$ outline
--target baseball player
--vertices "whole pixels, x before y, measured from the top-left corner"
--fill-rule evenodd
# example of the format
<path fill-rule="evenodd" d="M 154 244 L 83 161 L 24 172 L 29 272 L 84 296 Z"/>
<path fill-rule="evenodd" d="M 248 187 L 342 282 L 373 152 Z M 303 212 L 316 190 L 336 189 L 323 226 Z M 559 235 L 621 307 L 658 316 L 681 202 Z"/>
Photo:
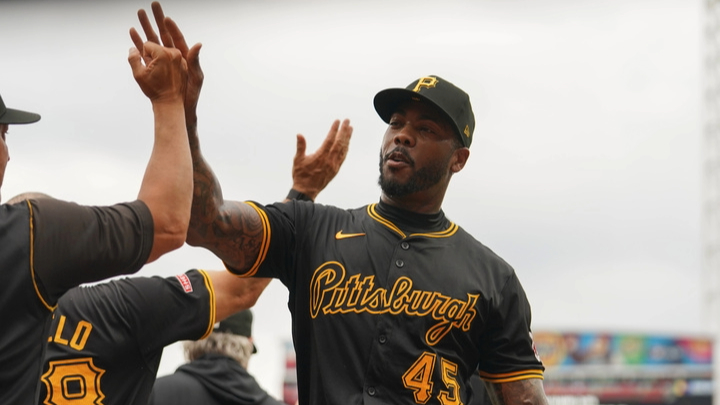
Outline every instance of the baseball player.
<path fill-rule="evenodd" d="M 380 147 L 380 201 L 351 210 L 299 201 L 266 205 L 255 202 L 225 202 L 218 182 L 200 151 L 196 123 L 187 123 L 195 174 L 195 189 L 187 242 L 213 251 L 232 273 L 245 277 L 275 277 L 288 287 L 297 360 L 299 400 L 300 404 L 459 404 L 472 402 L 471 376 L 478 371 L 494 404 L 547 403 L 542 384 L 544 368 L 533 347 L 530 304 L 512 267 L 443 214 L 442 203 L 452 175 L 461 171 L 467 161 L 475 124 L 469 96 L 450 82 L 434 75 L 414 80 L 408 87 L 382 90 L 374 98 L 375 109 L 388 126 Z M 190 81 L 201 74 L 199 63 L 188 61 Z M 186 103 L 186 117 L 196 117 L 194 104 Z M 182 37 L 175 25 L 167 24 L 174 37 Z M 191 89 L 199 96 L 200 85 L 187 85 Z"/>
<path fill-rule="evenodd" d="M 133 277 L 87 287 L 73 288 L 61 297 L 53 314 L 44 361 L 40 397 L 41 404 L 81 403 L 126 404 L 147 404 L 158 369 L 164 347 L 177 341 L 202 339 L 210 334 L 216 321 L 221 321 L 232 314 L 252 306 L 271 278 L 239 278 L 225 271 L 206 271 L 194 269 L 175 277 Z M 335 121 L 320 148 L 313 154 L 305 154 L 306 147 L 303 135 L 298 135 L 298 142 L 292 170 L 293 190 L 285 201 L 295 198 L 309 199 L 308 195 L 316 196 L 335 177 L 344 159 L 338 158 L 345 155 L 353 127 L 341 127 Z M 7 203 L 14 204 L 31 197 L 37 199 L 52 198 L 40 192 L 16 196 Z M 259 398 L 256 391 L 251 398 Z"/>
<path fill-rule="evenodd" d="M 466 404 L 472 402 L 471 377 L 478 370 L 495 404 L 546 403 L 542 382 L 544 368 L 533 347 L 530 304 L 512 267 L 444 215 L 441 205 L 452 175 L 461 171 L 467 161 L 475 123 L 468 94 L 441 77 L 429 76 L 414 81 L 407 87 L 380 91 L 373 101 L 379 116 L 389 124 L 380 149 L 380 202 L 349 210 L 301 202 L 264 205 L 254 202 L 232 204 L 214 199 L 219 190 L 198 150 L 194 150 L 195 189 L 188 244 L 206 247 L 223 260 L 230 271 L 241 276 L 278 277 L 289 289 L 297 363 L 300 404 L 403 404 Z M 257 224 L 241 229 L 234 224 Z"/>
<path fill-rule="evenodd" d="M 183 95 L 187 69 L 177 50 L 148 43 L 142 54 L 135 48 L 128 57 L 136 81 L 152 103 L 155 123 L 155 134 L 153 151 L 136 201 L 105 207 L 91 207 L 55 200 L 27 200 L 20 204 L 0 206 L 1 229 L 0 270 L 2 281 L 0 288 L 0 404 L 37 404 L 37 394 L 44 344 L 47 338 L 50 316 L 60 296 L 69 289 L 83 283 L 136 272 L 147 262 L 183 245 L 189 219 L 192 188 L 191 162 L 183 114 Z M 34 122 L 40 119 L 39 115 L 6 107 L 0 98 L 0 184 L 9 158 L 5 141 L 9 126 Z"/>
<path fill-rule="evenodd" d="M 461 171 L 467 161 L 475 123 L 468 95 L 450 82 L 434 75 L 415 79 L 408 87 L 383 90 L 374 97 L 375 110 L 388 125 L 380 147 L 380 184 L 382 191 L 379 202 L 351 210 L 296 201 L 285 204 L 262 205 L 255 202 L 231 204 L 214 198 L 220 193 L 205 161 L 198 159 L 199 151 L 194 149 L 195 189 L 188 244 L 207 247 L 222 259 L 230 271 L 244 277 L 278 277 L 288 288 L 297 360 L 299 403 L 304 404 L 456 404 L 472 402 L 471 377 L 478 369 L 495 404 L 547 403 L 542 384 L 544 368 L 533 347 L 530 304 L 512 267 L 444 215 L 441 205 L 452 175 Z"/>
<path fill-rule="evenodd" d="M 87 287 L 72 288 L 60 299 L 51 324 L 41 380 L 40 403 L 49 405 L 65 403 L 142 404 L 147 402 L 156 376 L 164 347 L 179 340 L 192 340 L 204 338 L 212 331 L 214 324 L 238 310 L 252 306 L 258 294 L 246 290 L 258 287 L 262 290 L 269 279 L 257 279 L 256 286 L 223 271 L 212 272 L 194 269 L 173 277 L 135 277 L 116 280 Z"/>
<path fill-rule="evenodd" d="M 64 399 L 71 399 L 77 403 L 140 404 L 147 402 L 154 382 L 164 347 L 179 340 L 196 340 L 206 337 L 212 330 L 215 323 L 238 311 L 251 307 L 271 279 L 267 278 L 247 279 L 237 277 L 225 271 L 214 272 L 195 269 L 174 277 L 134 277 L 86 287 L 73 288 L 60 298 L 51 325 L 41 381 L 40 404 L 62 404 Z M 321 148 L 313 155 L 305 155 L 304 148 L 299 146 L 293 165 L 293 188 L 299 196 L 321 190 L 337 173 L 336 156 Z M 325 140 L 345 139 L 351 135 L 351 128 L 340 129 L 334 124 Z M 22 195 L 8 201 L 13 204 L 27 196 Z M 42 193 L 33 193 L 34 198 L 50 198 Z M 316 176 L 306 176 L 312 170 Z"/>
<path fill-rule="evenodd" d="M 267 278 L 239 278 L 225 271 L 206 271 L 194 269 L 174 277 L 138 277 L 116 280 L 87 287 L 72 288 L 61 297 L 54 312 L 45 354 L 39 403 L 44 404 L 74 403 L 143 404 L 147 402 L 154 383 L 164 346 L 182 340 L 196 340 L 206 337 L 212 330 L 215 323 L 238 311 L 251 307 L 271 279 Z M 337 173 L 342 162 L 328 145 L 342 140 L 345 148 L 352 131 L 351 127 L 340 127 L 334 122 L 321 149 L 306 156 L 304 143 L 299 143 L 293 166 L 293 189 L 296 196 L 317 195 Z M 23 203 L 29 196 L 38 200 L 52 198 L 43 193 L 28 193 L 9 199 L 8 204 Z"/>

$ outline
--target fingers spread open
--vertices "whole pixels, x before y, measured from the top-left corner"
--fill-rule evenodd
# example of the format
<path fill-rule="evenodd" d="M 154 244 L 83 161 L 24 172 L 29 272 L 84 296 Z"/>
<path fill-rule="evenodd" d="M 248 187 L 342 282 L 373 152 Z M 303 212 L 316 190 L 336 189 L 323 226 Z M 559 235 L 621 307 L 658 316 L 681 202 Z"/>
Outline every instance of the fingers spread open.
<path fill-rule="evenodd" d="M 128 61 L 131 67 L 134 76 L 137 77 L 143 67 L 141 60 L 140 53 L 137 48 L 130 48 L 129 50 Z"/>
<path fill-rule="evenodd" d="M 157 35 L 154 30 L 146 13 L 145 10 L 141 9 L 137 13 L 139 21 L 148 41 L 158 44 L 160 43 Z"/>
<path fill-rule="evenodd" d="M 183 57 L 187 58 L 188 51 L 188 47 L 185 39 L 182 33 L 176 23 L 169 17 L 164 17 L 164 25 L 169 35 L 172 39 L 174 46 L 182 53 Z"/>
<path fill-rule="evenodd" d="M 200 70 L 199 57 L 200 50 L 202 46 L 202 43 L 197 43 L 191 47 L 187 54 L 186 58 L 188 62 L 189 68 L 194 69 L 198 72 Z"/>
<path fill-rule="evenodd" d="M 297 139 L 296 150 L 295 159 L 301 158 L 305 156 L 306 148 L 307 145 L 306 140 L 302 134 L 297 134 Z"/>
<path fill-rule="evenodd" d="M 141 37 L 135 29 L 136 28 L 130 28 L 129 32 L 131 39 L 138 51 L 142 52 L 144 42 Z"/>
<path fill-rule="evenodd" d="M 161 40 L 163 45 L 167 47 L 174 47 L 173 40 L 165 25 L 165 18 L 164 13 L 162 7 L 158 1 L 154 1 L 151 5 L 156 24 L 160 33 Z"/>
<path fill-rule="evenodd" d="M 349 144 L 353 132 L 353 128 L 350 124 L 349 119 L 345 119 L 342 124 L 338 132 L 337 139 L 338 142 L 346 146 Z"/>
<path fill-rule="evenodd" d="M 340 124 L 340 120 L 335 120 L 332 125 L 326 137 L 320 147 L 318 151 L 321 152 L 326 152 L 330 150 L 335 141 L 338 131 Z"/>
<path fill-rule="evenodd" d="M 350 139 L 353 131 L 353 129 L 349 124 L 349 120 L 345 119 L 336 134 L 331 150 L 333 155 L 337 157 L 340 162 L 344 161 L 348 151 Z"/>

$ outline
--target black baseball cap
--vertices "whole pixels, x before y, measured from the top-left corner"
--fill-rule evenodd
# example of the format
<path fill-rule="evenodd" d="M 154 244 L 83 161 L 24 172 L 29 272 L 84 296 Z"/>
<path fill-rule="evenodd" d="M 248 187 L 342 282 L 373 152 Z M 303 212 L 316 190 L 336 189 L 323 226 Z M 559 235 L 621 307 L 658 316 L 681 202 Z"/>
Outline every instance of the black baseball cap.
<path fill-rule="evenodd" d="M 252 326 L 253 316 L 252 312 L 248 309 L 236 313 L 228 317 L 219 323 L 217 327 L 213 330 L 216 332 L 220 332 L 233 334 L 250 338 Z M 253 353 L 257 353 L 257 349 L 253 343 Z"/>
<path fill-rule="evenodd" d="M 0 97 L 0 124 L 27 124 L 36 122 L 40 120 L 40 115 L 35 113 L 18 110 L 14 109 L 6 108 L 1 96 Z"/>
<path fill-rule="evenodd" d="M 475 120 L 468 94 L 448 81 L 436 76 L 426 76 L 415 80 L 405 88 L 392 88 L 383 90 L 376 94 L 374 101 L 374 107 L 382 119 L 387 123 L 402 102 L 412 100 L 426 102 L 437 107 L 453 125 L 454 129 L 465 147 L 470 147 L 475 126 Z"/>

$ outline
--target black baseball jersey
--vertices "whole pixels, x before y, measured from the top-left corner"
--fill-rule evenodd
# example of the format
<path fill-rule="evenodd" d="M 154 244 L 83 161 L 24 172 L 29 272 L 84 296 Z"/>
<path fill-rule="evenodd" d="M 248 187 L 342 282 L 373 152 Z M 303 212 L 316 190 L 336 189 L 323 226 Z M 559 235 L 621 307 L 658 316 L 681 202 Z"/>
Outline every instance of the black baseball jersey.
<path fill-rule="evenodd" d="M 51 314 L 59 296 L 69 289 L 84 282 L 97 280 L 119 274 L 135 272 L 145 263 L 150 253 L 153 239 L 153 221 L 147 206 L 139 201 L 107 207 L 90 207 L 49 199 L 25 201 L 14 205 L 0 204 L 0 262 L 2 281 L 0 285 L 0 366 L 0 404 L 37 404 L 37 394 L 43 354 Z"/>
<path fill-rule="evenodd" d="M 301 404 L 447 404 L 468 403 L 471 375 L 479 369 L 483 380 L 504 382 L 543 377 L 544 368 L 534 349 L 530 330 L 531 312 L 525 293 L 511 266 L 440 213 L 433 215 L 412 213 L 380 203 L 350 210 L 297 201 L 263 207 L 254 203 L 264 225 L 264 238 L 257 264 L 243 275 L 279 278 L 289 289 L 289 305 L 293 320 L 293 337 L 296 349 L 299 399 Z"/>
<path fill-rule="evenodd" d="M 40 399 L 40 404 L 147 404 L 157 372 L 164 346 L 180 340 L 195 340 L 207 336 L 212 330 L 215 320 L 215 300 L 211 281 L 205 271 L 192 270 L 174 277 L 143 277 L 125 278 L 91 286 L 71 289 L 59 301 L 53 316 L 44 363 Z"/>

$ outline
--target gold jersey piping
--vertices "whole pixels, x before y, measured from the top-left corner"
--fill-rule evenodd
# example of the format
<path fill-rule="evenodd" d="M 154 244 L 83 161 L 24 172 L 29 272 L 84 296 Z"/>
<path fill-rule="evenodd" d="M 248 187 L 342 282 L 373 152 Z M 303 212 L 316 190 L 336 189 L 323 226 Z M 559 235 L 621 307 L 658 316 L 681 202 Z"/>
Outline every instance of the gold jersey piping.
<path fill-rule="evenodd" d="M 216 319 L 216 298 L 211 278 L 210 277 L 205 270 L 198 270 L 203 277 L 205 285 L 209 293 L 210 306 L 210 315 L 208 324 L 205 334 L 199 339 L 203 339 L 207 337 L 212 333 Z"/>
<path fill-rule="evenodd" d="M 262 224 L 263 234 L 259 253 L 255 262 L 251 268 L 241 276 L 246 277 L 254 276 L 257 271 L 265 259 L 269 248 L 271 236 L 271 231 L 268 217 L 264 210 L 261 210 L 258 206 L 251 202 L 245 202 L 257 212 L 260 218 Z"/>
<path fill-rule="evenodd" d="M 486 372 L 480 371 L 479 372 L 480 377 L 485 381 L 493 383 L 501 383 L 510 382 L 528 379 L 544 379 L 544 375 L 542 370 L 534 369 L 520 371 L 507 373 L 495 374 L 491 374 Z"/>
<path fill-rule="evenodd" d="M 29 199 L 25 201 L 28 206 L 29 212 L 29 222 L 30 244 L 30 251 L 29 256 L 30 269 L 32 281 L 36 294 L 42 303 L 49 311 L 53 311 L 56 307 L 56 305 L 50 305 L 45 299 L 40 292 L 36 279 L 34 267 L 34 236 L 33 213 L 33 209 Z"/>
<path fill-rule="evenodd" d="M 449 237 L 455 234 L 460 227 L 456 224 L 450 221 L 450 226 L 446 229 L 442 231 L 426 233 L 414 233 L 407 235 L 394 224 L 377 213 L 376 208 L 377 202 L 372 204 L 368 205 L 367 210 L 368 215 L 373 219 L 392 230 L 401 236 L 403 239 L 409 236 L 421 236 L 433 238 L 440 238 Z"/>

